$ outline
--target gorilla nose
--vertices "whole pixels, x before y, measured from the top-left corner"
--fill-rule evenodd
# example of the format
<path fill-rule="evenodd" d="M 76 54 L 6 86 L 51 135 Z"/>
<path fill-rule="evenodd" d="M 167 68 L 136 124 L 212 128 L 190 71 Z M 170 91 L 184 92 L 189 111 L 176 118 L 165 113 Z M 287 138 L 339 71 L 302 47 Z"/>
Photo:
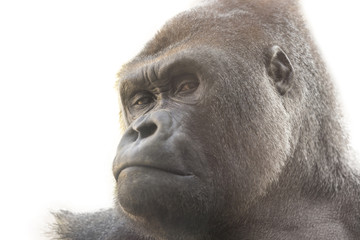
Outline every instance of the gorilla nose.
<path fill-rule="evenodd" d="M 137 121 L 135 123 L 132 127 L 132 128 L 137 134 L 138 135 L 137 139 L 144 139 L 151 136 L 155 133 L 158 128 L 158 127 L 151 117 L 146 117 L 141 119 L 140 119 Z"/>
<path fill-rule="evenodd" d="M 113 172 L 116 180 L 122 169 L 132 165 L 151 165 L 155 160 L 157 163 L 160 167 L 158 159 L 159 151 L 161 152 L 166 144 L 165 144 L 174 133 L 176 127 L 172 117 L 166 110 L 160 110 L 141 117 L 134 121 L 125 132 L 119 144 L 116 156 L 113 163 Z"/>
<path fill-rule="evenodd" d="M 172 124 L 173 122 L 171 117 L 167 111 L 160 111 L 154 112 L 148 115 L 143 116 L 138 119 L 129 127 L 131 129 L 125 133 L 124 138 L 126 134 L 133 135 L 132 141 L 140 141 L 153 136 L 158 140 L 164 139 L 164 137 L 168 137 L 172 132 Z"/>

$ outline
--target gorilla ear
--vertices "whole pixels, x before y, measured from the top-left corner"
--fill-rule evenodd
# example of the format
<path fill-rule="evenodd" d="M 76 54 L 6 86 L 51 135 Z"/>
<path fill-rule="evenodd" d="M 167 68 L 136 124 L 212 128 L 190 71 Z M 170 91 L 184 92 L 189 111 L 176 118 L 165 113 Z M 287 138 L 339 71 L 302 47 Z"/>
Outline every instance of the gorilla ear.
<path fill-rule="evenodd" d="M 267 64 L 267 73 L 274 82 L 276 88 L 280 94 L 281 95 L 283 95 L 290 90 L 293 80 L 294 76 L 294 72 L 293 67 L 289 59 L 283 50 L 278 46 L 274 46 L 270 47 L 269 60 Z"/>

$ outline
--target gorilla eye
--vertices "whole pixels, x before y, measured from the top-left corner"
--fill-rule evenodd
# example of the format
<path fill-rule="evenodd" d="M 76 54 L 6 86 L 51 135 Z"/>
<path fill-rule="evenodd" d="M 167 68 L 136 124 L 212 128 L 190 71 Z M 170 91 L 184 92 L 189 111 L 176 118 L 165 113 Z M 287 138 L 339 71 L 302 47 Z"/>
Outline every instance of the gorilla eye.
<path fill-rule="evenodd" d="M 150 103 L 153 102 L 153 98 L 149 96 L 145 96 L 147 97 L 141 97 L 140 99 L 136 100 L 135 105 L 145 105 Z"/>
<path fill-rule="evenodd" d="M 198 87 L 198 83 L 192 82 L 189 82 L 182 84 L 179 89 L 178 92 L 184 92 L 192 90 L 194 90 Z"/>
<path fill-rule="evenodd" d="M 131 102 L 131 107 L 136 108 L 141 108 L 145 107 L 154 102 L 155 97 L 153 94 L 146 92 L 140 92 L 136 94 L 131 98 L 130 104 Z"/>
<path fill-rule="evenodd" d="M 186 94 L 194 92 L 198 87 L 199 86 L 199 82 L 196 76 L 195 76 L 191 74 L 187 74 L 178 77 L 174 79 L 175 85 L 175 94 Z"/>

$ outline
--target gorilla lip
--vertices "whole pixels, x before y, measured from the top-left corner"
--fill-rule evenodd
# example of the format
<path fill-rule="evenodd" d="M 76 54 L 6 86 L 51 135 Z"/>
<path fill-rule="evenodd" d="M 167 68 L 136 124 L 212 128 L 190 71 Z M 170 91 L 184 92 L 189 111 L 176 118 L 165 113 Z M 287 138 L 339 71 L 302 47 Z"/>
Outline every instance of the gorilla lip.
<path fill-rule="evenodd" d="M 118 180 L 120 173 L 125 169 L 133 167 L 137 167 L 153 169 L 160 171 L 169 173 L 175 175 L 186 177 L 186 176 L 190 176 L 194 175 L 190 173 L 186 173 L 184 172 L 179 170 L 166 168 L 162 167 L 155 166 L 142 164 L 133 164 L 131 165 L 127 165 L 123 166 L 117 170 L 115 176 L 116 180 Z"/>

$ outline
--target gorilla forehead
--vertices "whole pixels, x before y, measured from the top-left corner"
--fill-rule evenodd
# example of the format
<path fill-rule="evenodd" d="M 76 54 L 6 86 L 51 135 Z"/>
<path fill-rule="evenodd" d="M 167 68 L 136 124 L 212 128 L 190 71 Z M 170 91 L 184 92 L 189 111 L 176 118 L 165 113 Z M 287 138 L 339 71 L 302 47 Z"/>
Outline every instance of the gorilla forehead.
<path fill-rule="evenodd" d="M 203 44 L 204 45 L 184 48 L 183 46 L 176 48 L 169 49 L 169 50 L 159 56 L 148 57 L 140 59 L 135 59 L 131 62 L 123 66 L 121 71 L 118 73 L 120 87 L 120 91 L 128 84 L 131 82 L 135 82 L 138 80 L 146 80 L 153 83 L 160 79 L 170 78 L 179 75 L 186 73 L 191 73 L 201 75 L 206 73 L 210 73 L 214 71 L 219 71 L 219 67 L 225 62 L 229 62 L 231 55 L 231 53 L 219 48 L 210 47 Z M 238 63 L 236 67 L 240 67 Z M 246 61 L 244 58 L 242 62 Z"/>
<path fill-rule="evenodd" d="M 223 1 L 211 2 L 181 13 L 166 23 L 163 27 L 138 55 L 136 59 L 140 60 L 147 56 L 158 55 L 163 54 L 163 50 L 174 48 L 178 46 L 184 47 L 190 44 L 208 44 L 213 47 L 230 48 L 237 48 L 252 45 L 258 48 L 265 43 L 269 44 L 268 40 L 273 40 L 279 37 L 279 40 L 283 39 L 284 28 L 290 27 L 299 22 L 299 17 L 297 11 L 297 1 L 290 1 L 282 0 L 276 1 L 272 0 L 254 1 L 245 0 L 241 1 Z M 270 27 L 274 23 L 277 27 Z M 293 27 L 292 31 L 296 30 Z"/>
<path fill-rule="evenodd" d="M 226 35 L 238 35 L 236 44 L 237 46 L 241 45 L 241 41 L 246 42 L 246 38 L 250 40 L 249 33 L 246 29 L 250 28 L 254 31 L 256 27 L 256 23 L 253 21 L 249 21 L 245 14 L 238 10 L 238 18 L 241 18 L 243 22 L 241 25 L 236 24 L 230 16 L 203 9 L 191 10 L 180 14 L 167 23 L 163 27 L 138 55 L 138 58 L 143 58 L 147 56 L 162 55 L 167 49 L 187 48 L 197 44 L 206 45 L 206 44 L 224 49 L 232 45 L 233 37 L 226 37 Z M 222 28 L 223 25 L 229 25 L 230 28 L 237 29 L 237 31 L 231 31 L 227 28 Z M 181 24 L 185 22 L 187 24 Z"/>

